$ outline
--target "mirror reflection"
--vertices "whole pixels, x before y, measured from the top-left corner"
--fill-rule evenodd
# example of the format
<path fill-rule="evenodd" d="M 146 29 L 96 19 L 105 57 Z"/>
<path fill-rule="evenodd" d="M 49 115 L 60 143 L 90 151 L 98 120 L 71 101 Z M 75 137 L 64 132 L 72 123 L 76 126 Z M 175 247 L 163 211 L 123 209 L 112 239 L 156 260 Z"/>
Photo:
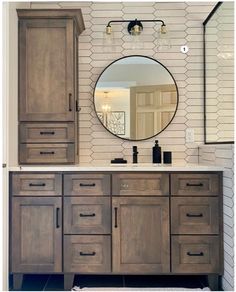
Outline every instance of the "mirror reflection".
<path fill-rule="evenodd" d="M 170 72 L 160 63 L 150 58 L 142 56 L 128 56 L 120 59 L 114 62 L 104 70 L 97 81 L 94 93 L 94 99 L 95 109 L 98 117 L 105 128 L 118 137 L 130 140 L 140 140 L 147 139 L 156 135 L 166 128 L 173 118 L 177 109 L 178 99 L 178 93 L 176 84 Z"/>

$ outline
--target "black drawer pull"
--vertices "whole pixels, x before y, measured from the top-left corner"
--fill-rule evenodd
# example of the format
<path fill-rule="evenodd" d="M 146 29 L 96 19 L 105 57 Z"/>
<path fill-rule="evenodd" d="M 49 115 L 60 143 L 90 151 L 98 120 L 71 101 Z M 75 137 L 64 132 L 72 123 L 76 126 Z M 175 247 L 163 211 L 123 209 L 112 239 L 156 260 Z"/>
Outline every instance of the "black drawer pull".
<path fill-rule="evenodd" d="M 191 183 L 186 183 L 186 186 L 192 186 L 201 187 L 204 185 L 201 183 L 195 183 L 197 184 Z"/>
<path fill-rule="evenodd" d="M 59 220 L 59 214 L 60 208 L 56 208 L 56 228 L 59 228 L 60 227 Z"/>
<path fill-rule="evenodd" d="M 40 155 L 52 155 L 56 153 L 53 151 L 40 151 Z"/>
<path fill-rule="evenodd" d="M 89 214 L 84 214 L 80 213 L 80 217 L 94 217 L 97 215 L 95 213 Z"/>
<path fill-rule="evenodd" d="M 198 214 L 191 214 L 187 213 L 186 216 L 189 217 L 203 217 L 203 214 L 202 213 Z"/>
<path fill-rule="evenodd" d="M 42 131 L 41 130 L 40 135 L 53 135 L 56 133 L 53 131 Z"/>
<path fill-rule="evenodd" d="M 81 183 L 80 182 L 80 186 L 83 187 L 95 187 L 96 184 L 94 183 L 89 184 Z"/>
<path fill-rule="evenodd" d="M 32 187 L 43 187 L 47 185 L 44 183 L 29 183 L 29 186 Z"/>
<path fill-rule="evenodd" d="M 114 227 L 117 228 L 118 227 L 117 220 L 117 214 L 118 208 L 116 207 L 114 208 L 115 216 L 115 223 Z"/>
<path fill-rule="evenodd" d="M 197 253 L 195 253 L 187 252 L 187 255 L 190 256 L 204 256 L 204 253 L 203 252 Z"/>
<path fill-rule="evenodd" d="M 96 254 L 96 252 L 88 253 L 80 252 L 80 256 L 95 256 Z"/>
<path fill-rule="evenodd" d="M 72 95 L 73 94 L 69 93 L 69 111 L 72 111 Z"/>

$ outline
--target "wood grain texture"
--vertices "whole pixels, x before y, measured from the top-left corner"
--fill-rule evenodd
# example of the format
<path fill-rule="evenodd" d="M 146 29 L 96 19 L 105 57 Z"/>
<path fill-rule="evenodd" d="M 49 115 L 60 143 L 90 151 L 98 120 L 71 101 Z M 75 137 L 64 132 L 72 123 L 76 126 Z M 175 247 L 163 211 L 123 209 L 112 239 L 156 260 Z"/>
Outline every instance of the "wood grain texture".
<path fill-rule="evenodd" d="M 111 241 L 110 236 L 94 235 L 64 235 L 64 272 L 87 273 L 92 273 L 96 272 L 98 273 L 107 272 L 111 272 Z"/>
<path fill-rule="evenodd" d="M 219 234 L 219 201 L 217 197 L 180 197 L 171 198 L 171 233 L 174 234 Z"/>
<path fill-rule="evenodd" d="M 62 272 L 62 227 L 61 198 L 51 197 L 47 198 L 39 197 L 14 197 L 12 200 L 12 214 L 11 223 L 12 229 L 11 238 L 12 268 L 11 272 L 16 273 L 37 273 L 58 272 Z"/>
<path fill-rule="evenodd" d="M 73 143 L 75 142 L 74 127 L 74 123 L 21 123 L 19 127 L 21 128 L 19 129 L 20 135 L 20 143 Z"/>
<path fill-rule="evenodd" d="M 57 143 L 59 144 L 20 144 L 20 163 L 23 164 L 67 164 L 71 163 L 71 165 L 74 161 L 74 151 L 75 151 L 73 143 L 67 144 L 61 144 Z"/>
<path fill-rule="evenodd" d="M 187 273 L 191 274 L 210 273 L 220 273 L 220 266 L 219 237 L 217 236 L 205 236 L 207 235 L 199 236 L 172 236 L 172 244 L 171 248 L 172 256 L 172 272 L 177 273 Z"/>
<path fill-rule="evenodd" d="M 169 179 L 168 174 L 160 173 L 121 173 L 117 174 L 112 174 L 112 195 L 115 196 L 169 196 Z"/>
<path fill-rule="evenodd" d="M 110 174 L 94 173 L 95 174 L 87 173 L 82 173 L 78 174 L 65 174 L 64 177 L 64 195 L 67 196 L 109 196 L 111 192 L 110 187 L 111 189 L 111 178 Z"/>
<path fill-rule="evenodd" d="M 62 19 L 58 20 L 52 19 L 25 19 L 19 21 L 19 117 L 20 121 L 74 121 L 74 103 L 73 90 L 74 86 L 73 73 L 73 21 L 69 19 Z"/>
<path fill-rule="evenodd" d="M 62 175 L 53 173 L 39 173 L 41 174 L 33 173 L 13 173 L 11 176 L 11 180 L 12 186 L 11 190 L 11 195 L 16 196 L 62 196 Z"/>
<path fill-rule="evenodd" d="M 32 19 L 30 18 L 37 19 L 37 18 L 42 19 L 52 18 L 59 19 L 73 19 L 75 23 L 76 27 L 76 31 L 77 35 L 81 34 L 85 28 L 81 9 L 17 9 L 17 13 L 19 18 L 22 19 Z"/>
<path fill-rule="evenodd" d="M 113 198 L 112 199 L 112 216 L 113 220 L 112 227 L 112 246 L 113 272 L 123 273 L 144 274 L 150 274 L 165 273 L 170 271 L 170 252 L 169 229 L 169 199 L 164 197 L 152 198 L 140 198 L 136 197 L 128 198 L 121 197 Z"/>
<path fill-rule="evenodd" d="M 179 174 L 171 174 L 171 195 L 174 196 L 218 196 L 220 193 L 220 178 L 219 174 L 207 173 L 181 173 Z"/>
<path fill-rule="evenodd" d="M 111 227 L 110 198 L 106 197 L 64 197 L 64 234 L 108 234 L 111 232 Z"/>

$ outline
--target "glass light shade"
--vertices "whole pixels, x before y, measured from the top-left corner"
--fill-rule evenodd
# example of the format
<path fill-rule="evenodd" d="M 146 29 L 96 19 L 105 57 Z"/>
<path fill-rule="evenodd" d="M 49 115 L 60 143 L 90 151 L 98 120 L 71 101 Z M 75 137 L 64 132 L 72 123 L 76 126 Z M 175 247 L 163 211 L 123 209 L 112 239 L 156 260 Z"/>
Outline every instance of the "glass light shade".
<path fill-rule="evenodd" d="M 113 30 L 112 32 L 111 28 L 109 29 L 106 28 L 110 28 L 108 27 L 105 28 L 107 29 L 103 32 L 103 48 L 104 52 L 110 52 L 114 51 L 115 42 Z"/>
<path fill-rule="evenodd" d="M 169 32 L 166 28 L 166 26 L 164 26 L 160 28 L 157 34 L 157 50 L 160 51 L 166 51 L 170 49 L 171 49 L 170 33 Z"/>

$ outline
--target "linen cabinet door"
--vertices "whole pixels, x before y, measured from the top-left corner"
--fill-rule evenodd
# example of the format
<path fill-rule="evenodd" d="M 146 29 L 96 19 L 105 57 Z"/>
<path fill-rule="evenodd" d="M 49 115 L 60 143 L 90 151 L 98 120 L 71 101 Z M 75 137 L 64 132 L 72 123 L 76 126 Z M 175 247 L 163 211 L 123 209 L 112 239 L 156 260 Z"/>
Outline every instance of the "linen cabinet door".
<path fill-rule="evenodd" d="M 19 23 L 19 117 L 20 121 L 74 121 L 74 86 L 73 82 L 74 78 L 73 41 L 73 19 L 40 19 L 21 19 Z"/>
<path fill-rule="evenodd" d="M 119 197 L 115 198 L 112 198 L 112 210 L 113 214 L 112 231 L 112 240 L 113 272 L 121 273 L 144 274 L 148 274 L 165 273 L 170 271 L 170 253 L 169 230 L 169 199 L 164 197 L 154 198 L 128 197 L 130 198 Z"/>
<path fill-rule="evenodd" d="M 61 211 L 61 198 L 53 197 L 14 197 L 12 200 L 11 232 L 12 268 L 12 273 L 37 273 L 58 272 L 62 272 L 62 224 L 61 220 L 62 216 Z"/>

